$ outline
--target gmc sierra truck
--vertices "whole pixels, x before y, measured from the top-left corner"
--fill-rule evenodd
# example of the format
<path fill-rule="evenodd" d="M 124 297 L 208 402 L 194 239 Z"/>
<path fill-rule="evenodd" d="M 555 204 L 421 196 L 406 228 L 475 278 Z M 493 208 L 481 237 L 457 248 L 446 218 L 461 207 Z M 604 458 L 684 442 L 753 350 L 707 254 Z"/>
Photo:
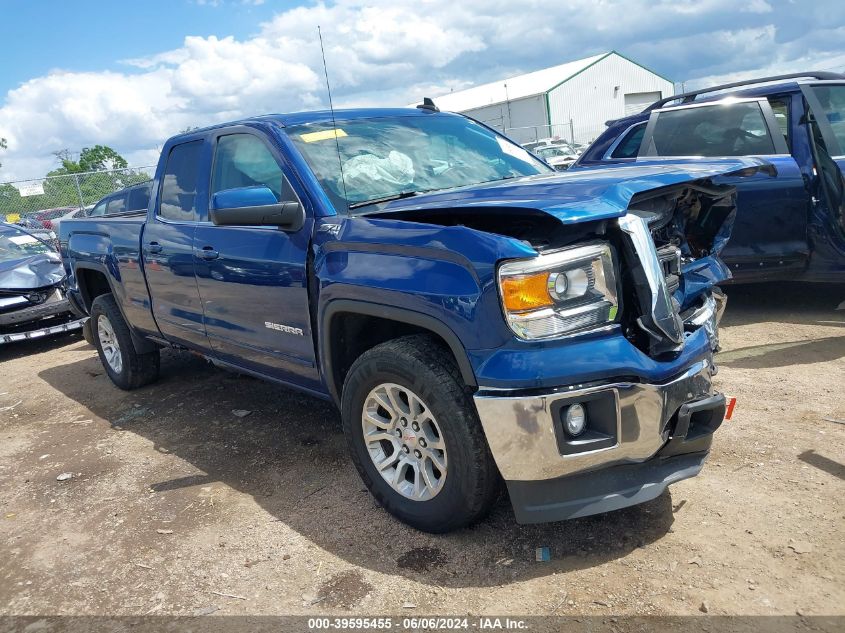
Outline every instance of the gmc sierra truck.
<path fill-rule="evenodd" d="M 192 350 L 219 366 L 299 389 L 337 404 L 353 462 L 369 490 L 390 513 L 418 529 L 443 533 L 475 522 L 491 507 L 505 481 L 518 522 L 544 522 L 605 512 L 655 498 L 671 483 L 698 474 L 725 413 L 725 398 L 711 388 L 717 319 L 724 302 L 715 285 L 731 274 L 718 258 L 734 215 L 735 188 L 719 180 L 758 173 L 761 161 L 734 159 L 673 166 L 636 166 L 561 174 L 482 123 L 440 111 L 429 101 L 415 109 L 374 109 L 264 116 L 181 134 L 165 143 L 146 211 L 62 222 L 60 239 L 73 305 L 90 318 L 87 327 L 108 376 L 119 388 L 134 389 L 157 380 L 161 347 Z"/>

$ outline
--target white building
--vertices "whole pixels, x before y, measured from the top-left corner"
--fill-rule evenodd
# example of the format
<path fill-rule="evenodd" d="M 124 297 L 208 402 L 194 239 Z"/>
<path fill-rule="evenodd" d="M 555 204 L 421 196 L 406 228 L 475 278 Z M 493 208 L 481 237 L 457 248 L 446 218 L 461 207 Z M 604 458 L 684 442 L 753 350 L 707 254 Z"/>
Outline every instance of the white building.
<path fill-rule="evenodd" d="M 578 143 L 586 143 L 595 139 L 605 128 L 605 122 L 638 112 L 657 99 L 674 94 L 673 82 L 616 52 L 612 51 L 530 73 L 482 85 L 434 98 L 435 103 L 441 110 L 464 113 L 497 129 L 521 143 L 548 137 L 559 137 Z"/>

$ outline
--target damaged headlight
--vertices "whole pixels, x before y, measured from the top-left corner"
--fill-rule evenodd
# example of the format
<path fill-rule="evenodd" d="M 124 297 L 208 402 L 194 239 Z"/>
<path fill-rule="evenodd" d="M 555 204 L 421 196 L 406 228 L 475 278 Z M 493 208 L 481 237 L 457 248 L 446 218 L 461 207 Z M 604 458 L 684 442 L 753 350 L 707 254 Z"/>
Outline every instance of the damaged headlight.
<path fill-rule="evenodd" d="M 596 243 L 566 249 L 541 255 L 533 259 L 505 262 L 500 266 L 498 275 L 504 313 L 509 326 L 519 338 L 529 340 L 541 339 L 589 331 L 613 322 L 616 318 L 618 309 L 617 290 L 611 247 L 605 243 Z"/>

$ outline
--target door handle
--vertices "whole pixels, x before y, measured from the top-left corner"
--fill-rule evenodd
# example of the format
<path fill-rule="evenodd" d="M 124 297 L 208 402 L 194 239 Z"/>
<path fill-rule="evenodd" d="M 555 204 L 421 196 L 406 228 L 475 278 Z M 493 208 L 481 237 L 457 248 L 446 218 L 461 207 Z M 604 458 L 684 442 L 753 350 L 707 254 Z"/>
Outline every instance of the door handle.
<path fill-rule="evenodd" d="M 210 260 L 217 259 L 220 253 L 210 246 L 205 246 L 200 250 L 198 252 L 198 256 L 205 260 Z"/>
<path fill-rule="evenodd" d="M 158 242 L 150 242 L 147 247 L 147 252 L 151 254 L 157 254 L 162 252 L 163 248 Z"/>

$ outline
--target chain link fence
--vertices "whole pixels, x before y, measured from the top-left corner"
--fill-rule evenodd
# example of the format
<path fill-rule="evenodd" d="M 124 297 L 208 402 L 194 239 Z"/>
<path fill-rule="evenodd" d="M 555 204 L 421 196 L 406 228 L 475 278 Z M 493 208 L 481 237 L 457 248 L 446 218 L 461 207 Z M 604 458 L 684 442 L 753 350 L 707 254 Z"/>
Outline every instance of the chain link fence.
<path fill-rule="evenodd" d="M 517 142 L 522 143 L 528 143 L 546 139 L 561 140 L 575 146 L 587 146 L 606 130 L 606 125 L 580 125 L 573 120 L 568 121 L 570 122 L 559 124 L 504 128 L 503 133 Z"/>
<path fill-rule="evenodd" d="M 51 215 L 57 217 L 73 210 L 86 207 L 94 204 L 107 195 L 128 186 L 150 180 L 154 174 L 155 166 L 129 168 L 76 173 L 56 176 L 50 176 L 40 179 L 11 181 L 0 183 L 0 220 L 14 223 L 29 217 Z"/>

